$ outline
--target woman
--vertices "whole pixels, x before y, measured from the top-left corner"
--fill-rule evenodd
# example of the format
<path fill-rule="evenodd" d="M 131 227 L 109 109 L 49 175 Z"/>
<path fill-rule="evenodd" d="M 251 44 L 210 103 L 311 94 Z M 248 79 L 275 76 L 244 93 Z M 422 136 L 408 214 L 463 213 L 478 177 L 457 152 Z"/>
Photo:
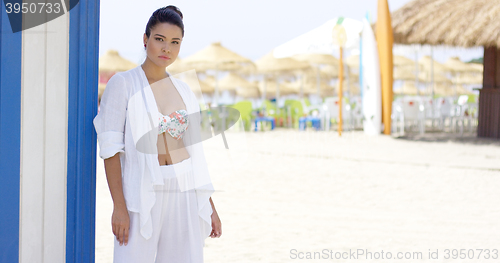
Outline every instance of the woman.
<path fill-rule="evenodd" d="M 147 56 L 143 64 L 131 70 L 115 74 L 109 81 L 101 99 L 100 110 L 94 121 L 100 148 L 100 157 L 104 159 L 106 175 L 114 204 L 112 219 L 113 233 L 116 237 L 114 245 L 114 262 L 203 262 L 203 249 L 205 237 L 209 236 L 213 238 L 221 236 L 221 222 L 210 196 L 214 191 L 211 183 L 201 142 L 200 129 L 200 108 L 195 96 L 186 83 L 169 75 L 165 68 L 176 60 L 184 34 L 183 17 L 179 9 L 173 5 L 156 10 L 149 19 L 143 39 Z"/>

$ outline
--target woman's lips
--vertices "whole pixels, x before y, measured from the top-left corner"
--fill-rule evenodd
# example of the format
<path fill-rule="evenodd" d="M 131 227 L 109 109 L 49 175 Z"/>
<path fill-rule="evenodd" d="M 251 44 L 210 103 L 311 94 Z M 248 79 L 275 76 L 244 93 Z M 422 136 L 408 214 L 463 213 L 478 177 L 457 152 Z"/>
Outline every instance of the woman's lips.
<path fill-rule="evenodd" d="M 171 59 L 170 58 L 165 56 L 159 56 L 159 58 L 167 60 Z"/>

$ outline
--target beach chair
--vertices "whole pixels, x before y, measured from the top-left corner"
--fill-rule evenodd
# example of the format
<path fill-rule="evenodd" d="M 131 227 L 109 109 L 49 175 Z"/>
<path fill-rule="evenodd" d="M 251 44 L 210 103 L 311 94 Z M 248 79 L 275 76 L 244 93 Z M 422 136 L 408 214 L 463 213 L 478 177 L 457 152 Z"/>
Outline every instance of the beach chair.
<path fill-rule="evenodd" d="M 245 131 L 250 131 L 251 127 L 252 117 L 252 102 L 250 101 L 241 101 L 237 103 L 231 106 L 229 106 L 239 111 L 241 119 L 243 122 Z"/>
<path fill-rule="evenodd" d="M 301 102 L 297 100 L 287 100 L 283 103 L 285 104 L 287 123 L 290 127 L 291 126 L 296 129 L 299 127 L 299 118 L 303 117 L 304 113 L 303 111 L 303 107 Z"/>
<path fill-rule="evenodd" d="M 421 134 L 425 133 L 425 129 L 423 117 L 424 113 L 424 107 L 419 98 L 415 97 L 407 97 L 403 99 L 401 106 L 403 114 L 403 121 L 406 129 L 408 123 L 408 130 L 411 131 L 415 128 L 418 127 Z"/>
<path fill-rule="evenodd" d="M 266 99 L 266 100 L 262 101 L 261 106 L 259 109 L 260 112 L 262 112 L 262 118 L 257 118 L 256 124 L 257 126 L 257 123 L 262 123 L 260 124 L 268 123 L 269 118 L 271 118 L 274 120 L 271 124 L 271 128 L 273 129 L 276 125 L 276 124 L 282 113 L 278 114 L 276 105 L 270 101 Z M 257 130 L 257 127 L 255 127 L 255 130 Z"/>
<path fill-rule="evenodd" d="M 339 101 L 339 97 L 330 97 L 326 98 L 323 104 L 321 113 L 322 121 L 322 126 L 326 130 L 330 130 L 331 124 L 339 124 L 339 107 L 338 105 Z M 349 130 L 349 128 L 352 128 L 351 121 L 351 107 L 348 101 L 344 96 L 343 101 L 343 108 L 342 112 L 343 122 L 343 130 Z"/>
<path fill-rule="evenodd" d="M 455 115 L 456 110 L 453 101 L 454 100 L 450 97 L 440 97 L 442 98 L 437 98 L 436 104 L 438 115 L 439 113 L 440 129 L 444 130 L 446 122 L 446 120 L 449 120 L 449 123 L 450 131 L 453 126 L 453 122 Z"/>

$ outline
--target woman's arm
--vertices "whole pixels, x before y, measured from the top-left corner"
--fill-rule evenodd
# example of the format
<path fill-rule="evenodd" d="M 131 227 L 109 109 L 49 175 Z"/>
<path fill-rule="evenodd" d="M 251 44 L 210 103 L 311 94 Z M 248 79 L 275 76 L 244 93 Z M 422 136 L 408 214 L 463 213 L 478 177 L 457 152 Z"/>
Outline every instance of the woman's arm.
<path fill-rule="evenodd" d="M 210 235 L 211 238 L 219 237 L 222 235 L 221 222 L 211 197 L 210 196 L 209 200 L 211 204 L 213 212 L 211 216 L 212 222 L 212 231 Z"/>
<path fill-rule="evenodd" d="M 104 163 L 107 180 L 110 191 L 114 205 L 114 208 L 112 218 L 112 229 L 114 234 L 121 246 L 124 242 L 126 246 L 128 242 L 128 236 L 130 223 L 129 216 L 123 192 L 122 180 L 121 171 L 121 166 L 119 154 L 117 152 L 114 156 L 106 159 L 104 159 Z"/>

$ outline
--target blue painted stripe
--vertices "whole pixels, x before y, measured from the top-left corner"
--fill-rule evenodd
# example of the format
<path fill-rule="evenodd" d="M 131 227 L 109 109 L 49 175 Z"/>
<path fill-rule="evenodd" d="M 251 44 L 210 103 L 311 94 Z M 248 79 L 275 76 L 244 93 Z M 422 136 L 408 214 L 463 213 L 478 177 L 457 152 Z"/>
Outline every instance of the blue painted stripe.
<path fill-rule="evenodd" d="M 1 177 L 0 190 L 1 195 L 0 204 L 0 262 L 5 262 L 14 263 L 19 261 L 19 239 L 20 197 L 20 145 L 21 123 L 21 58 L 22 36 L 21 32 L 13 33 L 10 24 L 4 5 L 1 3 L 0 22 L 0 26 L 1 30 L 0 35 L 0 91 L 0 179 Z"/>
<path fill-rule="evenodd" d="M 89 262 L 95 262 L 95 230 L 96 148 L 97 139 L 93 124 L 93 119 L 97 112 L 98 84 L 98 45 L 99 23 L 99 0 L 89 0 L 79 2 L 70 12 L 69 51 L 69 87 L 68 110 L 68 137 L 67 190 L 67 225 L 66 248 L 66 262 L 70 263 Z"/>

